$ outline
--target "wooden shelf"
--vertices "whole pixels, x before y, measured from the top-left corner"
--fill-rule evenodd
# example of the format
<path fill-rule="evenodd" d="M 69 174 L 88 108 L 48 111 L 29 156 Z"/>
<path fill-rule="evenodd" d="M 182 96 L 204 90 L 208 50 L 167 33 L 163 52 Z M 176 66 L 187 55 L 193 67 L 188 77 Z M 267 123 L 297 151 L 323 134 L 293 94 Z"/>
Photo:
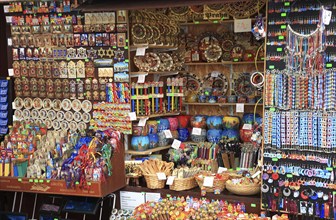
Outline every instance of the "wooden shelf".
<path fill-rule="evenodd" d="M 184 65 L 189 66 L 206 65 L 234 65 L 251 64 L 255 64 L 255 63 L 254 61 L 243 61 L 239 62 L 229 61 L 225 61 L 221 62 L 198 62 L 184 63 Z M 258 64 L 264 64 L 264 61 L 259 61 L 255 62 Z"/>
<path fill-rule="evenodd" d="M 206 198 L 210 200 L 226 200 L 230 202 L 238 202 L 245 203 L 247 213 L 251 213 L 260 214 L 261 209 L 260 205 L 261 205 L 261 198 L 260 194 L 255 195 L 251 196 L 243 196 L 235 195 L 231 193 L 226 190 L 224 190 L 221 194 L 217 195 L 213 193 L 207 193 L 205 197 Z M 168 189 L 167 186 L 163 189 L 159 189 L 153 190 L 146 187 L 127 186 L 120 191 L 138 192 L 141 192 L 160 193 L 162 197 L 166 197 L 166 195 L 177 196 L 175 197 L 182 196 L 191 196 L 194 198 L 201 198 L 201 191 L 198 187 L 190 190 L 184 191 L 173 191 Z"/>
<path fill-rule="evenodd" d="M 205 21 L 197 21 L 181 23 L 179 25 L 183 26 L 198 25 L 204 25 L 217 24 L 234 23 L 234 19 L 224 19 L 222 20 Z M 252 22 L 256 20 L 256 18 L 251 18 L 251 20 Z M 266 18 L 267 17 L 262 18 L 265 20 Z"/>
<path fill-rule="evenodd" d="M 164 71 L 160 72 L 162 71 L 153 72 L 149 71 L 150 72 L 129 72 L 129 74 L 131 78 L 134 77 L 138 77 L 140 75 L 154 75 L 167 76 L 176 75 L 180 72 L 178 71 Z"/>
<path fill-rule="evenodd" d="M 139 48 L 142 48 L 158 50 L 169 51 L 173 51 L 178 49 L 178 47 L 174 46 L 157 45 L 153 45 L 144 44 L 140 45 L 132 45 L 129 47 L 130 51 L 136 51 L 138 47 Z"/>
<path fill-rule="evenodd" d="M 144 151 L 140 151 L 128 150 L 125 152 L 126 154 L 137 155 L 150 155 L 155 152 L 162 151 L 160 150 L 165 150 L 171 148 L 171 145 L 168 146 L 160 147 L 159 147 L 151 149 Z"/>
<path fill-rule="evenodd" d="M 46 194 L 63 195 L 74 196 L 97 197 L 104 197 L 109 194 L 118 190 L 126 186 L 124 156 L 125 156 L 123 147 L 121 147 L 117 153 L 115 153 L 112 159 L 112 175 L 106 178 L 105 182 L 97 181 L 91 181 L 89 189 L 81 189 L 78 185 L 73 188 L 67 188 L 65 180 L 47 179 L 43 179 L 20 177 L 0 177 L 0 191 L 24 192 L 33 193 Z"/>
<path fill-rule="evenodd" d="M 146 116 L 138 116 L 137 119 L 138 120 L 142 118 L 155 118 L 160 117 L 173 116 L 177 116 L 181 114 L 182 113 L 183 113 L 183 111 L 181 112 L 177 112 L 167 113 L 157 114 L 153 114 Z"/>
<path fill-rule="evenodd" d="M 237 104 L 244 104 L 246 106 L 255 106 L 256 104 L 257 103 L 184 103 L 184 105 L 199 106 L 235 106 Z M 263 104 L 257 104 L 258 107 L 259 106 L 263 106 Z"/>

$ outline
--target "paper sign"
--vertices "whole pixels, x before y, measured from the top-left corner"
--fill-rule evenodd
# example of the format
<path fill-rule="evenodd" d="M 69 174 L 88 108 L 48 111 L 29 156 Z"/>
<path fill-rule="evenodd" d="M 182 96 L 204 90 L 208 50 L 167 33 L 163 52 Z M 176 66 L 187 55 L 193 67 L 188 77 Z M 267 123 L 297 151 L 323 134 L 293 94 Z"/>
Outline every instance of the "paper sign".
<path fill-rule="evenodd" d="M 252 25 L 251 19 L 234 19 L 234 31 L 235 33 L 246 32 L 250 32 L 252 28 L 251 23 Z"/>
<path fill-rule="evenodd" d="M 162 131 L 164 132 L 166 138 L 173 138 L 173 137 L 170 130 L 166 130 Z"/>
<path fill-rule="evenodd" d="M 215 71 L 214 71 L 212 72 L 211 73 L 211 77 L 218 77 L 219 76 L 219 72 Z"/>
<path fill-rule="evenodd" d="M 252 125 L 250 124 L 244 124 L 242 129 L 245 130 L 251 130 L 252 129 Z"/>
<path fill-rule="evenodd" d="M 148 118 L 141 118 L 138 123 L 138 126 L 144 127 L 146 124 L 146 120 L 147 122 Z"/>
<path fill-rule="evenodd" d="M 14 72 L 13 69 L 8 69 L 8 75 L 10 76 L 14 76 Z"/>
<path fill-rule="evenodd" d="M 146 47 L 139 47 L 141 48 L 137 48 L 136 51 L 136 56 L 144 56 L 146 51 Z"/>
<path fill-rule="evenodd" d="M 180 148 L 181 143 L 182 142 L 176 139 L 175 138 L 172 144 L 172 148 L 176 149 L 176 150 Z"/>
<path fill-rule="evenodd" d="M 6 16 L 6 22 L 8 23 L 12 23 L 12 16 Z"/>
<path fill-rule="evenodd" d="M 136 113 L 134 112 L 129 112 L 128 114 L 130 118 L 130 121 L 134 121 L 137 120 Z"/>
<path fill-rule="evenodd" d="M 157 173 L 157 176 L 159 180 L 166 180 L 167 179 L 165 173 L 159 172 L 161 173 Z"/>
<path fill-rule="evenodd" d="M 144 193 L 138 192 L 134 192 L 120 191 L 120 208 L 124 210 L 133 210 L 140 205 L 144 203 L 145 203 L 145 197 Z"/>
<path fill-rule="evenodd" d="M 16 105 L 15 102 L 12 102 L 12 109 L 16 110 L 14 109 L 16 109 Z"/>
<path fill-rule="evenodd" d="M 239 113 L 243 113 L 244 111 L 244 103 L 237 103 L 236 106 L 236 112 Z"/>
<path fill-rule="evenodd" d="M 218 170 L 218 172 L 216 173 L 220 174 L 227 171 L 227 168 L 221 167 L 219 167 Z"/>
<path fill-rule="evenodd" d="M 137 83 L 144 83 L 145 81 L 145 77 L 147 76 L 143 74 L 138 76 L 138 79 Z"/>
<path fill-rule="evenodd" d="M 201 135 L 202 129 L 200 128 L 193 128 L 192 131 L 192 135 Z"/>
<path fill-rule="evenodd" d="M 10 5 L 5 5 L 3 6 L 4 12 L 5 13 L 9 13 Z"/>
<path fill-rule="evenodd" d="M 175 177 L 176 176 L 169 176 L 167 180 L 166 185 L 172 185 L 174 181 Z"/>
<path fill-rule="evenodd" d="M 13 116 L 13 121 L 20 121 L 14 114 Z"/>
<path fill-rule="evenodd" d="M 12 46 L 12 39 L 10 38 L 8 38 L 7 42 L 8 46 Z"/>
<path fill-rule="evenodd" d="M 205 187 L 213 187 L 214 177 L 212 176 L 206 176 L 205 178 L 204 176 L 203 185 Z"/>
<path fill-rule="evenodd" d="M 332 11 L 324 9 L 323 8 L 322 15 L 322 20 L 325 25 L 329 25 L 330 23 L 331 18 L 332 14 Z"/>
<path fill-rule="evenodd" d="M 158 202 L 160 200 L 161 196 L 161 194 L 159 193 L 148 193 L 148 191 L 145 195 L 145 198 L 146 202 Z"/>
<path fill-rule="evenodd" d="M 261 174 L 261 171 L 259 171 L 257 172 L 250 177 L 255 178 Z"/>

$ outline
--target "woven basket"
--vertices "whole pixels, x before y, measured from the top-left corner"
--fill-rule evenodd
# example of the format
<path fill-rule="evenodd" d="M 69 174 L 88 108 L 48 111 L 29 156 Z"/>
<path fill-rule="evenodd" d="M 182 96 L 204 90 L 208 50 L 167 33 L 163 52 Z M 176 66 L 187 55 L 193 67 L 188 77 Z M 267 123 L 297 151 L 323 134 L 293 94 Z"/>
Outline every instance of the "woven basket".
<path fill-rule="evenodd" d="M 172 185 L 169 186 L 170 190 L 178 191 L 182 191 L 192 189 L 196 187 L 197 187 L 197 183 L 194 177 L 191 177 L 187 178 L 181 178 L 179 179 L 175 178 Z"/>
<path fill-rule="evenodd" d="M 152 189 L 160 189 L 164 188 L 166 180 L 159 180 L 156 174 L 145 174 L 144 177 L 146 181 L 147 187 L 147 188 Z"/>
<path fill-rule="evenodd" d="M 260 193 L 261 188 L 260 184 L 242 185 L 238 185 L 234 184 L 230 181 L 229 180 L 226 184 L 226 188 L 228 191 L 237 195 L 247 195 L 245 196 L 251 195 L 255 195 L 259 193 Z"/>
<path fill-rule="evenodd" d="M 205 189 L 206 192 L 214 192 L 215 189 L 219 189 L 221 193 L 225 188 L 225 184 L 228 179 L 229 179 L 229 175 L 227 174 L 218 174 L 222 176 L 222 178 L 220 179 L 215 178 L 213 183 L 213 187 L 203 187 L 203 182 L 204 178 L 200 178 L 199 175 L 201 174 L 199 174 L 195 176 L 197 183 L 201 189 Z M 203 172 L 203 176 L 210 175 L 208 174 L 204 174 Z"/>

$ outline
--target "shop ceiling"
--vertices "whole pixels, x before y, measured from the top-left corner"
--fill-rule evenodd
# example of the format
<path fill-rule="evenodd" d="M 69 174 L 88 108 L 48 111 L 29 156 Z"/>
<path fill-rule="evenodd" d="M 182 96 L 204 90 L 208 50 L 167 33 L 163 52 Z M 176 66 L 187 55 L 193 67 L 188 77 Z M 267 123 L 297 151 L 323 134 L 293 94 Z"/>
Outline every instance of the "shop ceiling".
<path fill-rule="evenodd" d="M 244 2 L 244 0 L 173 0 L 118 0 L 89 0 L 79 7 L 79 10 L 86 11 L 104 11 L 120 9 L 131 10 L 137 9 L 154 8 L 163 8 L 171 7 L 190 6 L 194 5 L 213 4 L 219 4 L 235 2 Z"/>

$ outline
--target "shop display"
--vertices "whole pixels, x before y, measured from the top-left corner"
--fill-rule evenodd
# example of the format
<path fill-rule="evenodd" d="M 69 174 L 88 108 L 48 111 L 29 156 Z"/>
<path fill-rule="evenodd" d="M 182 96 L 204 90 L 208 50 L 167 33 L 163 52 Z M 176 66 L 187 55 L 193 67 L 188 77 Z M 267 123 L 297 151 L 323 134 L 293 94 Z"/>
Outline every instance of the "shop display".
<path fill-rule="evenodd" d="M 197 184 L 195 179 L 194 176 L 200 172 L 200 168 L 192 167 L 194 168 L 183 167 L 185 168 L 182 168 L 174 169 L 170 178 L 174 177 L 172 184 L 169 185 L 170 190 L 179 191 L 188 190 L 197 187 Z"/>
<path fill-rule="evenodd" d="M 10 123 L 9 116 L 11 113 L 12 106 L 9 106 L 9 86 L 10 81 L 7 79 L 0 79 L 0 135 L 4 135 L 7 134 L 8 130 L 8 126 Z"/>
<path fill-rule="evenodd" d="M 268 54 L 269 62 L 265 79 L 266 86 L 265 103 L 267 107 L 264 116 L 264 157 L 262 193 L 262 201 L 265 209 L 276 211 L 283 211 L 310 218 L 331 219 L 335 218 L 335 193 L 334 149 L 335 141 L 334 127 L 335 125 L 333 91 L 334 69 L 329 69 L 330 65 L 325 64 L 328 60 L 326 51 L 332 53 L 334 49 L 327 46 L 327 30 L 332 28 L 329 24 L 326 14 L 331 16 L 330 5 L 324 5 L 312 1 L 291 3 L 282 9 L 287 12 L 278 12 L 276 8 L 280 8 L 277 4 L 270 1 L 270 13 L 273 17 L 268 34 L 271 42 L 268 46 Z M 299 8 L 313 13 L 313 17 L 293 15 Z M 288 24 L 280 23 L 278 17 L 281 13 L 290 14 Z M 273 32 L 276 25 L 282 27 L 275 39 Z M 311 25 L 306 25 L 305 20 L 312 21 Z M 280 49 L 274 49 L 279 53 L 271 54 L 275 47 Z M 274 56 L 281 58 L 276 60 Z"/>

